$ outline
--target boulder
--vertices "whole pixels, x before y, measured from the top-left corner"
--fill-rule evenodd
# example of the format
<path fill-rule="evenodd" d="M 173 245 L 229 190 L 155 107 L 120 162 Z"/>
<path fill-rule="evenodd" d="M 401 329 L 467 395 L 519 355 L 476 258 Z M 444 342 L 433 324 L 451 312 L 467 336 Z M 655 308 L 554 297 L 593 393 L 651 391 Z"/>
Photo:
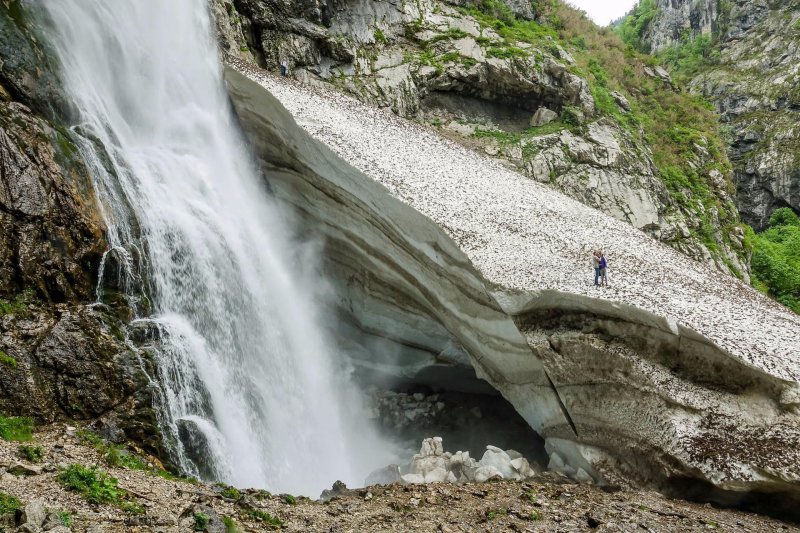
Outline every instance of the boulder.
<path fill-rule="evenodd" d="M 395 464 L 376 470 L 369 474 L 365 481 L 365 486 L 380 485 L 386 485 L 398 482 L 402 479 L 400 472 L 399 466 Z"/>
<path fill-rule="evenodd" d="M 182 512 L 181 524 L 187 527 L 191 530 L 196 530 L 196 521 L 195 517 L 203 514 L 206 518 L 206 523 L 204 531 L 207 533 L 227 533 L 227 527 L 218 514 L 212 507 L 200 504 L 196 504 Z"/>
<path fill-rule="evenodd" d="M 38 531 L 45 521 L 47 517 L 47 511 L 43 500 L 39 499 L 35 499 L 26 504 L 22 509 L 20 521 L 23 526 L 34 528 Z"/>
<path fill-rule="evenodd" d="M 507 453 L 500 449 L 494 446 L 487 446 L 486 452 L 478 463 L 478 472 L 483 468 L 488 467 L 492 468 L 497 472 L 501 474 L 504 479 L 513 479 L 517 477 L 515 470 L 511 463 L 511 459 Z M 479 474 L 476 472 L 476 476 Z"/>
<path fill-rule="evenodd" d="M 535 113 L 531 119 L 530 124 L 533 127 L 539 127 L 552 122 L 559 117 L 558 113 L 549 109 L 545 107 L 540 107 Z"/>
<path fill-rule="evenodd" d="M 424 484 L 425 480 L 424 476 L 417 474 L 406 474 L 402 476 L 402 480 L 406 483 L 411 484 Z"/>
<path fill-rule="evenodd" d="M 492 480 L 500 480 L 505 479 L 503 475 L 498 469 L 493 466 L 479 466 L 475 472 L 474 477 L 474 482 L 481 483 L 486 482 Z"/>
<path fill-rule="evenodd" d="M 339 497 L 343 496 L 352 492 L 347 487 L 345 483 L 337 479 L 333 484 L 331 489 L 326 489 L 321 493 L 320 500 L 324 501 L 328 501 L 335 497 Z"/>
<path fill-rule="evenodd" d="M 35 465 L 24 463 L 18 463 L 11 464 L 7 469 L 8 473 L 12 474 L 16 476 L 34 476 L 42 474 L 42 467 Z"/>

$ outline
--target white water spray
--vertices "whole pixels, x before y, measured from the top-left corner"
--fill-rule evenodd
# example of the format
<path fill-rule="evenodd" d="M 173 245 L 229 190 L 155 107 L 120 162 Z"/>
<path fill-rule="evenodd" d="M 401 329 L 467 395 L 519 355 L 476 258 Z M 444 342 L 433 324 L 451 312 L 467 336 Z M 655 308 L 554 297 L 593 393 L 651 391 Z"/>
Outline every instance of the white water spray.
<path fill-rule="evenodd" d="M 195 475 L 205 472 L 180 439 L 179 427 L 201 437 L 206 452 L 206 475 L 234 484 L 316 495 L 338 478 L 358 486 L 369 469 L 385 461 L 374 454 L 382 445 L 373 441 L 356 397 L 319 326 L 314 291 L 308 280 L 278 209 L 264 191 L 235 124 L 224 88 L 206 0 L 60 0 L 41 2 L 52 22 L 52 39 L 61 60 L 66 88 L 79 110 L 82 151 L 92 171 L 108 228 L 108 238 L 127 280 L 122 286 L 141 319 L 153 321 L 162 336 L 158 364 L 163 400 L 160 414 L 166 441 L 179 467 Z M 151 302 L 136 299 L 146 293 Z"/>

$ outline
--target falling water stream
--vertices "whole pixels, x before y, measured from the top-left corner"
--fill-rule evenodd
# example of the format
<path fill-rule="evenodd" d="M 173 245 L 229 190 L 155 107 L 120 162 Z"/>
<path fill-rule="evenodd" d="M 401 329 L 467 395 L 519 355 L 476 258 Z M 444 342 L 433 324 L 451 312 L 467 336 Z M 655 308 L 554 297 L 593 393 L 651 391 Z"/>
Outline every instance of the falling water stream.
<path fill-rule="evenodd" d="M 157 360 L 162 432 L 173 459 L 186 474 L 203 475 L 203 467 L 188 453 L 184 431 L 203 442 L 209 477 L 237 485 L 316 495 L 338 478 L 358 486 L 370 468 L 388 461 L 375 455 L 381 444 L 374 441 L 356 396 L 320 325 L 319 289 L 287 227 L 280 210 L 265 192 L 236 124 L 225 93 L 207 0 L 60 0 L 40 2 L 49 17 L 50 36 L 62 63 L 64 84 L 81 117 L 75 127 L 83 156 L 90 167 L 108 231 L 108 242 L 123 281 L 121 287 L 138 317 L 160 333 Z"/>

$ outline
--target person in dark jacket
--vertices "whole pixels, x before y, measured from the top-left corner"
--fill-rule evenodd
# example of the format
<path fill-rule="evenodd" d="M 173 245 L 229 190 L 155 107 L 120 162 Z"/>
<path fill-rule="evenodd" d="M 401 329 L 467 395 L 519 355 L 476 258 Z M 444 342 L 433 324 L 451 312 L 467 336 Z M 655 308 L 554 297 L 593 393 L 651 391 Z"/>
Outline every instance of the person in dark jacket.
<path fill-rule="evenodd" d="M 607 286 L 607 267 L 608 263 L 603 251 L 601 249 L 600 254 L 599 268 L 600 272 L 600 286 Z"/>
<path fill-rule="evenodd" d="M 595 286 L 599 286 L 599 282 L 601 273 L 600 266 L 601 258 L 601 254 L 599 250 L 594 250 L 592 254 L 592 258 L 591 263 L 593 267 L 595 273 L 594 284 Z"/>

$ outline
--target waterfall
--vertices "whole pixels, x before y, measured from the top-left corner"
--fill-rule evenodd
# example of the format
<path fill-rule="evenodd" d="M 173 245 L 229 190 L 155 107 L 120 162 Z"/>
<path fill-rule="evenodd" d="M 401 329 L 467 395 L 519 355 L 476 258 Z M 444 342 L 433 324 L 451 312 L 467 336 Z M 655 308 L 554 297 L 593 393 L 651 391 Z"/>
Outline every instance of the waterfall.
<path fill-rule="evenodd" d="M 324 289 L 316 279 L 313 262 L 293 239 L 284 214 L 266 193 L 237 126 L 225 92 L 207 0 L 60 0 L 40 2 L 47 15 L 49 36 L 62 64 L 64 88 L 74 103 L 79 118 L 73 129 L 92 175 L 107 227 L 110 248 L 124 280 L 119 286 L 139 318 L 158 331 L 157 360 L 161 430 L 172 459 L 184 472 L 241 486 L 315 495 L 337 479 L 359 486 L 369 469 L 381 463 L 358 397 L 321 326 L 320 295 Z M 190 444 L 200 442 L 204 457 L 200 460 Z"/>

